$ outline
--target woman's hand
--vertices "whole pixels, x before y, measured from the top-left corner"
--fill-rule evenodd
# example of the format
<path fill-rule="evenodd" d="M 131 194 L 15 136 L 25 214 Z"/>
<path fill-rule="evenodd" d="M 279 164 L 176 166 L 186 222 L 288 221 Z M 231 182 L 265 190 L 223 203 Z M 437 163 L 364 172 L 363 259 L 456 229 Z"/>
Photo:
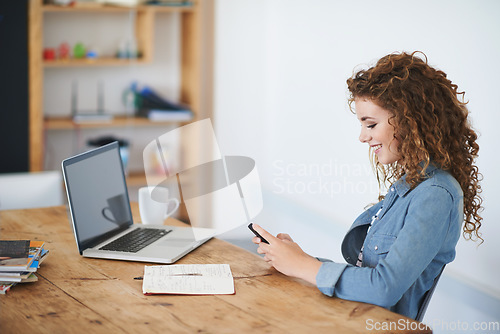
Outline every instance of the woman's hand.
<path fill-rule="evenodd" d="M 277 270 L 286 275 L 300 278 L 316 285 L 316 276 L 321 266 L 321 262 L 315 258 L 305 253 L 293 240 L 288 234 L 280 233 L 275 237 L 259 226 L 253 223 L 253 228 L 265 239 L 270 243 L 268 244 L 263 243 L 259 237 L 255 237 L 251 240 L 259 246 L 257 252 L 264 255 L 264 260 L 271 264 Z"/>

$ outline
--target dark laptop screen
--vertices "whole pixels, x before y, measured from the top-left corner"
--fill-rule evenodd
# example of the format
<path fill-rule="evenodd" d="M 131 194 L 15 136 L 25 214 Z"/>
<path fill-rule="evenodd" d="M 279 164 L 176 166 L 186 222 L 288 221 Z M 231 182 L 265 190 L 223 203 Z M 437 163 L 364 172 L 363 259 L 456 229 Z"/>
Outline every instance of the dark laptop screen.
<path fill-rule="evenodd" d="M 118 144 L 115 142 L 65 160 L 62 165 L 64 177 L 73 223 L 75 235 L 80 253 L 85 249 L 96 245 L 115 233 L 119 232 L 133 224 L 128 195 Z"/>

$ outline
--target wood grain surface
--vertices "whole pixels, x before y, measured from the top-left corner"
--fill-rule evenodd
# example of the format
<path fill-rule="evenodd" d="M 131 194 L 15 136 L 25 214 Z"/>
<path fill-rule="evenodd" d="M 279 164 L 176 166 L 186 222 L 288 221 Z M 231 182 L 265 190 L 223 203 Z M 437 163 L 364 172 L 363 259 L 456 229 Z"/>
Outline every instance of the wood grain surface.
<path fill-rule="evenodd" d="M 236 293 L 232 295 L 208 295 L 201 296 L 167 295 L 143 296 L 142 291 L 142 282 L 133 278 L 143 274 L 145 263 L 85 258 L 79 255 L 66 208 L 61 206 L 39 209 L 0 211 L 0 239 L 28 239 L 45 241 L 50 254 L 37 271 L 38 282 L 15 285 L 6 295 L 0 296 L 0 333 L 242 333 L 392 333 L 431 333 L 430 329 L 422 324 L 377 306 L 327 297 L 315 287 L 301 280 L 284 276 L 272 268 L 257 255 L 218 239 L 214 238 L 177 262 L 183 264 L 228 263 L 234 276 Z M 134 219 L 138 221 L 137 205 L 133 204 Z M 166 223 L 172 225 L 183 224 L 170 218 Z"/>

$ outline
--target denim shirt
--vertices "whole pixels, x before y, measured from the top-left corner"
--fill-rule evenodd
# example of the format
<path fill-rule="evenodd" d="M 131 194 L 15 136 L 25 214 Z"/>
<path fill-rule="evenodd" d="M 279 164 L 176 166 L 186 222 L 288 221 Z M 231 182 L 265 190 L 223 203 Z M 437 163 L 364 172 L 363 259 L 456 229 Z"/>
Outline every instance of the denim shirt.
<path fill-rule="evenodd" d="M 362 213 L 355 221 L 346 235 L 342 244 L 342 252 L 347 264 L 336 263 L 329 260 L 317 258 L 323 262 L 316 277 L 316 285 L 322 293 L 344 299 L 375 304 L 411 318 L 415 318 L 425 292 L 429 290 L 442 267 L 453 260 L 455 256 L 455 248 L 458 241 L 464 216 L 463 205 L 463 193 L 457 181 L 447 172 L 430 165 L 426 170 L 427 178 L 412 190 L 403 177 L 392 186 L 383 200 Z M 355 266 L 358 255 L 364 244 L 362 268 Z M 372 218 L 382 206 L 382 209 L 372 227 L 368 230 Z"/>

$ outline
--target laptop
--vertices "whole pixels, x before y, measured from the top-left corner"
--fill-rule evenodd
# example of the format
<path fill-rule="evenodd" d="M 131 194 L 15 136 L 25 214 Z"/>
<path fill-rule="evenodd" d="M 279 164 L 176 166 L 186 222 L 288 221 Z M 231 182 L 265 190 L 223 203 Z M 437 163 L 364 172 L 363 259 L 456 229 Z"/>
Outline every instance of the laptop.
<path fill-rule="evenodd" d="M 79 253 L 85 257 L 148 262 L 169 264 L 173 263 L 211 238 L 196 240 L 191 228 L 162 225 L 150 225 L 134 224 L 132 216 L 122 161 L 120 155 L 118 142 L 114 142 L 69 158 L 62 162 L 63 176 L 67 194 L 71 221 Z"/>

